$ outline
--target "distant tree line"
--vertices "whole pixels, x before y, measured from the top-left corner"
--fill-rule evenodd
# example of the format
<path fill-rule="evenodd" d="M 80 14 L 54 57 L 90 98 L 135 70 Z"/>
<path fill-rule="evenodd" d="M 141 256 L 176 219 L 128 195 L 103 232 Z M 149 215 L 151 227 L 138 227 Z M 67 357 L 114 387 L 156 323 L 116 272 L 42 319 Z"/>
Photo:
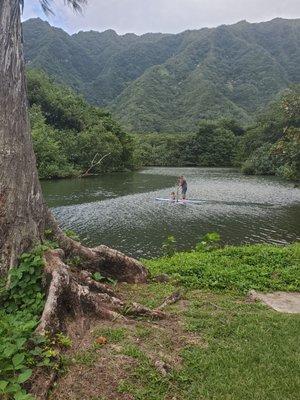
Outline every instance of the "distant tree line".
<path fill-rule="evenodd" d="M 278 175 L 290 180 L 298 180 L 300 176 L 300 85 L 294 85 L 283 93 L 279 99 L 270 105 L 258 116 L 255 124 L 246 128 L 239 125 L 234 119 L 224 118 L 213 120 L 203 120 L 199 123 L 197 133 L 184 135 L 176 134 L 135 134 L 138 143 L 136 150 L 136 156 L 142 165 L 165 166 L 198 166 L 209 167 L 232 166 L 240 167 L 245 174 L 264 175 Z"/>
<path fill-rule="evenodd" d="M 95 173 L 136 169 L 143 166 L 197 166 L 210 167 L 233 166 L 240 167 L 245 174 L 278 175 L 291 180 L 300 179 L 300 85 L 296 85 L 285 91 L 279 99 L 258 115 L 255 124 L 246 128 L 241 126 L 236 120 L 229 118 L 221 118 L 214 120 L 200 120 L 195 134 L 165 134 L 161 133 L 139 134 L 128 134 L 114 121 L 109 113 L 97 107 L 89 105 L 87 101 L 67 87 L 57 84 L 44 73 L 36 70 L 29 70 L 27 76 L 33 141 L 40 177 L 45 179 L 58 178 L 80 175 L 90 167 L 93 159 L 110 154 L 90 170 Z"/>

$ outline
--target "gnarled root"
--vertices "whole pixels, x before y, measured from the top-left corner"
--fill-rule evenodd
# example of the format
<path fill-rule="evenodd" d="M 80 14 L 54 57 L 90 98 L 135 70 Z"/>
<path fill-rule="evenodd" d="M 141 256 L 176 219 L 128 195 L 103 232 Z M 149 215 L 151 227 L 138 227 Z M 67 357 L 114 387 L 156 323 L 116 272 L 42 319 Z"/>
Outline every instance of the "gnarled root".
<path fill-rule="evenodd" d="M 133 258 L 127 256 L 121 252 L 103 245 L 93 248 L 85 247 L 80 243 L 66 236 L 64 232 L 59 227 L 52 214 L 49 211 L 48 220 L 48 225 L 51 229 L 54 237 L 58 243 L 60 248 L 64 250 L 66 257 L 75 256 L 80 258 L 85 269 L 100 272 L 102 276 L 109 278 L 113 278 L 121 282 L 136 283 L 146 283 L 148 276 L 148 271 L 140 262 Z"/>
<path fill-rule="evenodd" d="M 64 323 L 66 315 L 72 315 L 78 317 L 91 313 L 97 317 L 105 319 L 121 319 L 126 320 L 126 317 L 143 316 L 154 318 L 164 318 L 165 314 L 161 310 L 162 307 L 153 310 L 136 303 L 128 304 L 118 297 L 110 287 L 93 279 L 91 272 L 84 270 L 79 271 L 71 269 L 63 260 L 64 254 L 63 250 L 48 250 L 44 255 L 45 263 L 45 281 L 47 296 L 45 307 L 39 324 L 36 331 L 41 334 L 48 332 L 53 333 L 65 329 Z"/>
<path fill-rule="evenodd" d="M 180 299 L 180 293 L 175 293 L 168 297 L 160 306 L 153 310 L 137 303 L 133 303 L 129 304 L 125 302 L 107 285 L 94 280 L 90 270 L 78 269 L 72 268 L 65 263 L 65 252 L 61 249 L 57 250 L 49 250 L 44 255 L 44 262 L 46 298 L 46 303 L 38 326 L 36 332 L 43 335 L 47 332 L 53 334 L 57 332 L 66 330 L 66 317 L 70 315 L 82 322 L 87 314 L 91 314 L 95 317 L 113 320 L 120 319 L 128 322 L 128 318 L 131 318 L 143 316 L 149 318 L 163 318 L 167 316 L 162 309 Z M 47 397 L 47 393 L 51 388 L 56 377 L 55 371 L 46 371 L 40 369 L 36 371 L 38 379 L 42 384 L 36 384 L 32 380 L 30 391 L 38 400 L 45 400 Z M 91 250 L 93 257 L 96 250 Z M 86 251 L 90 250 L 80 245 Z"/>

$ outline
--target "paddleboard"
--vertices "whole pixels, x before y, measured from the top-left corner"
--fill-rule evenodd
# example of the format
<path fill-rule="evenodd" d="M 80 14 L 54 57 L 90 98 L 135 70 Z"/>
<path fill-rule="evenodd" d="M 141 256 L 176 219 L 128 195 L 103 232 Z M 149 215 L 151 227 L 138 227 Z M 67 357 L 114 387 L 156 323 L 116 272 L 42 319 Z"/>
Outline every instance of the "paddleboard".
<path fill-rule="evenodd" d="M 199 204 L 203 203 L 203 200 L 188 200 L 190 199 L 182 200 L 184 199 L 173 200 L 169 198 L 157 198 L 154 200 L 164 202 L 168 202 L 174 204 Z"/>

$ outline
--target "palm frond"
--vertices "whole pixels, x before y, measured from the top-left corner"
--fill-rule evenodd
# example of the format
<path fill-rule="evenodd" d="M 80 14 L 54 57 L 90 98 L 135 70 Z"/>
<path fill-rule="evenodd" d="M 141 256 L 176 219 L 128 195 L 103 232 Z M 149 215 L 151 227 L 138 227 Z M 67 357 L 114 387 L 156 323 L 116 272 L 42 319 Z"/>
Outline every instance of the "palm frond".
<path fill-rule="evenodd" d="M 50 3 L 53 1 L 51 0 L 40 0 L 41 6 L 45 14 L 48 15 L 53 14 L 53 12 L 51 8 L 50 7 Z"/>
<path fill-rule="evenodd" d="M 65 4 L 66 4 L 72 7 L 74 11 L 79 12 L 83 11 L 82 10 L 82 6 L 87 3 L 87 0 L 64 0 Z M 41 4 L 41 6 L 45 14 L 50 15 L 48 14 L 53 14 L 52 7 L 51 9 L 51 4 L 53 0 L 39 0 Z M 24 0 L 20 0 L 21 2 L 22 4 Z"/>
<path fill-rule="evenodd" d="M 19 0 L 20 8 L 21 6 L 21 10 L 23 13 L 24 7 L 24 0 Z"/>

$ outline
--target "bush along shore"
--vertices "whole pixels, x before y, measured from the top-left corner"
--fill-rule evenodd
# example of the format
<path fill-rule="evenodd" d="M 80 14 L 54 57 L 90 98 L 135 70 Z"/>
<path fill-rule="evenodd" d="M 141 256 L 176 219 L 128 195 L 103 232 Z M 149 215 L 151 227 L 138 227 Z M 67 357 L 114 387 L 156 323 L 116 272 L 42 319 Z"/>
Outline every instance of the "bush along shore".
<path fill-rule="evenodd" d="M 247 127 L 243 127 L 233 119 L 227 118 L 220 118 L 216 120 L 200 120 L 195 127 L 196 134 L 168 134 L 158 133 L 134 135 L 138 141 L 138 145 L 136 149 L 137 158 L 142 165 L 163 166 L 185 166 L 218 167 L 234 166 L 240 168 L 243 173 L 251 175 L 277 175 L 287 180 L 298 181 L 300 177 L 300 85 L 295 85 L 284 92 L 278 100 L 269 105 L 257 115 L 255 123 Z"/>
<path fill-rule="evenodd" d="M 60 332 L 53 337 L 40 337 L 34 333 L 44 302 L 42 287 L 43 254 L 52 244 L 38 247 L 32 253 L 22 255 L 19 268 L 11 270 L 10 287 L 1 289 L 0 360 L 0 392 L 3 399 L 27 400 L 35 398 L 29 394 L 36 370 L 54 371 L 58 378 L 50 399 L 121 399 L 125 398 L 159 400 L 174 398 L 187 400 L 225 398 L 234 400 L 259 399 L 296 399 L 299 388 L 297 381 L 297 356 L 299 349 L 297 341 L 300 324 L 299 315 L 287 315 L 278 313 L 259 303 L 249 302 L 246 295 L 251 288 L 261 291 L 300 291 L 299 266 L 300 245 L 296 243 L 288 246 L 262 245 L 227 246 L 219 249 L 219 235 L 212 233 L 205 236 L 192 252 L 176 253 L 175 238 L 169 237 L 163 246 L 166 256 L 156 259 L 144 261 L 153 278 L 147 285 L 131 285 L 112 282 L 106 285 L 113 285 L 120 295 L 126 292 L 126 297 L 149 307 L 157 307 L 163 299 L 175 292 L 181 292 L 181 300 L 168 308 L 168 320 L 154 321 L 146 318 L 139 321 L 90 321 L 86 332 L 79 335 L 76 331 Z M 94 276 L 97 281 L 106 278 Z M 112 379 L 105 379 L 109 373 Z"/>

